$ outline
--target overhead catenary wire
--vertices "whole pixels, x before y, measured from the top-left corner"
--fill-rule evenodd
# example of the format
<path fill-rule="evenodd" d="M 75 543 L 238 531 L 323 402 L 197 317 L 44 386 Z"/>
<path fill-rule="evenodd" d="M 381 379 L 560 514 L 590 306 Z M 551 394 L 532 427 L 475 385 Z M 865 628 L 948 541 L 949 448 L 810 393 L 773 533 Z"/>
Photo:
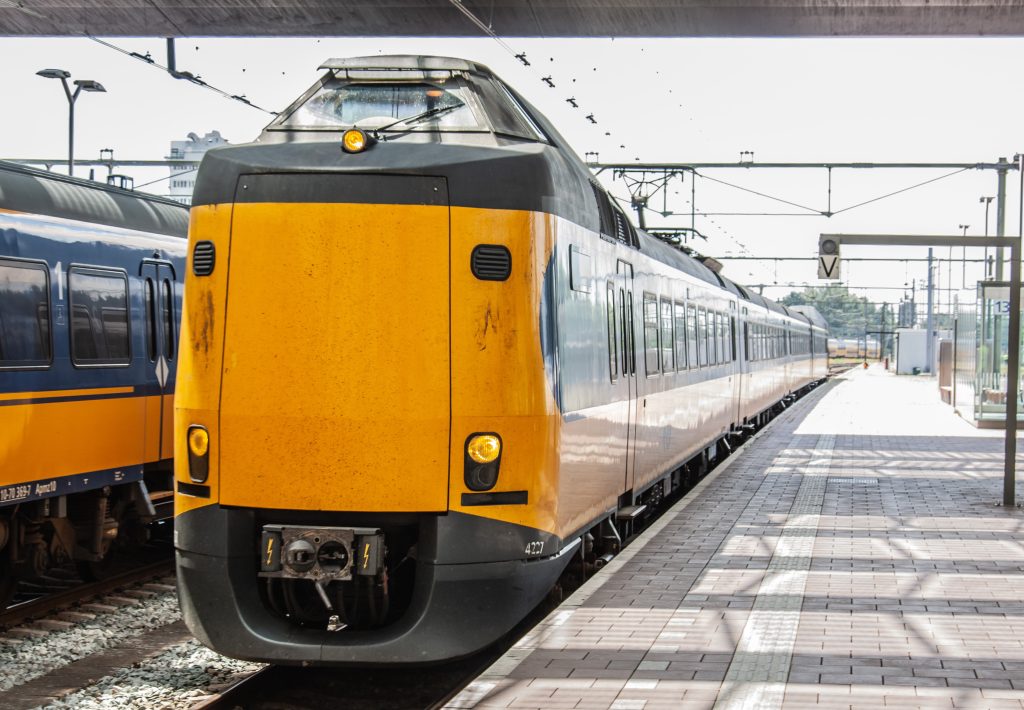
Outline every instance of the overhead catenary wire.
<path fill-rule="evenodd" d="M 272 116 L 278 116 L 277 112 L 264 108 L 253 103 L 243 95 L 234 94 L 216 87 L 198 77 L 186 72 L 171 72 L 170 68 L 160 64 L 150 58 L 128 50 L 93 36 L 89 36 L 90 40 L 141 62 L 159 69 L 177 78 L 183 79 L 200 87 L 214 92 L 225 98 L 236 101 Z"/>
<path fill-rule="evenodd" d="M 842 213 L 910 191 L 938 181 L 943 180 L 974 168 L 965 167 L 935 178 L 930 179 L 868 200 L 857 204 L 833 211 L 830 216 Z"/>
<path fill-rule="evenodd" d="M 198 171 L 198 167 L 183 170 L 178 171 L 166 176 L 152 180 L 151 181 L 133 186 L 137 189 L 158 183 L 167 180 Z"/>
<path fill-rule="evenodd" d="M 762 197 L 774 201 L 794 207 L 805 210 L 814 215 L 822 216 L 826 214 L 820 210 L 787 200 L 783 198 L 777 197 L 735 184 L 719 179 L 711 177 L 695 170 L 692 172 L 694 176 L 735 189 Z"/>

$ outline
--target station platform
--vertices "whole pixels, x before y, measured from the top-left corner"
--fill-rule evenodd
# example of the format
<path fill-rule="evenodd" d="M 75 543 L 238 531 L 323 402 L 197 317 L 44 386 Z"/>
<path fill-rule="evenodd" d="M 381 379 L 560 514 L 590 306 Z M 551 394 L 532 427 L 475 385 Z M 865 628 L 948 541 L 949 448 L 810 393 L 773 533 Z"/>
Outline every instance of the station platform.
<path fill-rule="evenodd" d="M 973 428 L 940 401 L 934 378 L 896 377 L 875 366 L 831 380 L 790 408 L 699 485 L 448 704 L 446 708 L 574 708 L 632 710 L 711 708 L 1021 708 L 1024 698 L 1024 512 L 1001 506 L 1003 433 Z"/>

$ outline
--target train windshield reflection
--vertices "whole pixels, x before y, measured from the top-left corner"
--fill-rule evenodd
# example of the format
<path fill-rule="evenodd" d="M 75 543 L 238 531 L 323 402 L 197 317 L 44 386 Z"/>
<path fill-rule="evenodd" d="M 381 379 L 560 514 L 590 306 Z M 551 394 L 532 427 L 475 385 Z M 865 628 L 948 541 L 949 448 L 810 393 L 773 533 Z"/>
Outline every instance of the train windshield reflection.
<path fill-rule="evenodd" d="M 273 123 L 269 128 L 292 131 L 341 130 L 353 127 L 388 132 L 493 132 L 534 140 L 542 140 L 540 133 L 508 93 L 487 80 L 452 76 L 443 80 L 387 81 L 356 81 L 340 78 L 328 79 L 291 112 Z"/>

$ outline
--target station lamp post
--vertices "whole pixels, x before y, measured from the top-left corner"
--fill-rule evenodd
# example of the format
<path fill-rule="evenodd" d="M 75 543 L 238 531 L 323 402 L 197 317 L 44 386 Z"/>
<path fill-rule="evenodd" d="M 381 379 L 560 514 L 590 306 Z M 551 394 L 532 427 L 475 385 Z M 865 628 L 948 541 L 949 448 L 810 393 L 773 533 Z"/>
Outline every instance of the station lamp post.
<path fill-rule="evenodd" d="M 93 92 L 106 92 L 105 88 L 98 82 L 93 80 L 73 80 L 76 88 L 73 94 L 68 84 L 68 79 L 72 76 L 68 71 L 60 69 L 44 69 L 37 72 L 37 75 L 47 78 L 60 79 L 69 104 L 69 135 L 68 174 L 73 177 L 74 165 L 74 105 L 82 91 Z"/>

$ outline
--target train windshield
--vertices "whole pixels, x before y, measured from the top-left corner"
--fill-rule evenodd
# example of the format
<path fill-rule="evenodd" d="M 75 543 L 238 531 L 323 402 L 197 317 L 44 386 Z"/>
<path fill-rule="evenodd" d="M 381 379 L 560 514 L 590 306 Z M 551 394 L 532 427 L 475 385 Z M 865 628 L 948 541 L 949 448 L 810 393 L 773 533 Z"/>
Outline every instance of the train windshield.
<path fill-rule="evenodd" d="M 406 133 L 413 132 L 493 132 L 533 140 L 543 140 L 543 136 L 510 94 L 502 87 L 488 78 L 473 77 L 471 82 L 459 76 L 452 76 L 441 80 L 419 81 L 361 81 L 337 78 L 327 80 L 291 112 L 272 124 L 270 128 L 294 131 L 341 130 L 353 127 L 384 132 Z"/>

